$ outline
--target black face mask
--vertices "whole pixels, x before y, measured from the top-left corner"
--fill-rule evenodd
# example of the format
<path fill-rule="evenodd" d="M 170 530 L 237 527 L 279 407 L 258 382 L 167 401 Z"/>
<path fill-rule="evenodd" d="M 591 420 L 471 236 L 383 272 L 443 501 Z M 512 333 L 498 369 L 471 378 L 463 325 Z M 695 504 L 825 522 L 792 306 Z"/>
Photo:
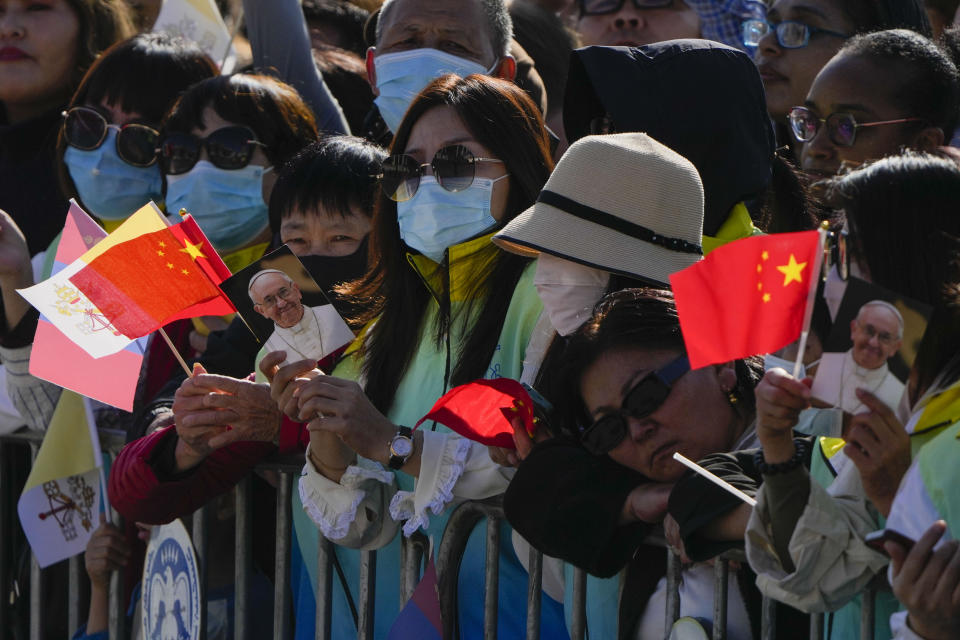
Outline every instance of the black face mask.
<path fill-rule="evenodd" d="M 330 300 L 341 316 L 348 317 L 355 314 L 358 309 L 353 301 L 345 300 L 335 294 L 334 289 L 337 285 L 360 278 L 366 272 L 367 264 L 368 238 L 365 237 L 353 254 L 342 256 L 330 256 L 308 255 L 299 257 L 304 266 Z"/>

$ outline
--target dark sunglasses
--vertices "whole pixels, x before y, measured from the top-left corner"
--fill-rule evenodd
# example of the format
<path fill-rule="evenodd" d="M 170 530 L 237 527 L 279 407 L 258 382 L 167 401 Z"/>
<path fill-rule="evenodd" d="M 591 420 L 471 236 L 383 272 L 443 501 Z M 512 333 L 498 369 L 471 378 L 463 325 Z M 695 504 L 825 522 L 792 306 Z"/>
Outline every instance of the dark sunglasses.
<path fill-rule="evenodd" d="M 216 167 L 227 170 L 237 170 L 247 166 L 257 146 L 267 147 L 257 140 L 253 131 L 245 126 L 232 125 L 215 130 L 204 139 L 191 134 L 181 133 L 171 133 L 164 136 L 160 148 L 161 166 L 165 174 L 174 175 L 186 173 L 196 165 L 204 148 L 211 162 Z"/>
<path fill-rule="evenodd" d="M 742 23 L 742 39 L 746 47 L 758 47 L 762 38 L 773 31 L 780 47 L 787 49 L 794 49 L 806 47 L 812 35 L 821 34 L 846 39 L 852 36 L 843 33 L 815 27 L 796 21 L 783 21 L 775 24 L 761 19 L 751 19 Z"/>
<path fill-rule="evenodd" d="M 580 15 L 601 15 L 612 14 L 620 11 L 626 2 L 626 0 L 579 0 Z M 632 0 L 634 6 L 638 9 L 661 8 L 669 6 L 673 4 L 673 0 Z"/>
<path fill-rule="evenodd" d="M 427 167 L 431 168 L 434 177 L 441 186 L 448 191 L 455 192 L 463 191 L 472 185 L 476 174 L 476 164 L 482 162 L 503 163 L 500 159 L 477 157 L 463 145 L 451 145 L 438 150 L 429 164 L 421 164 L 411 156 L 404 154 L 391 155 L 382 162 L 380 180 L 383 191 L 391 199 L 397 202 L 406 201 L 414 197 Z"/>
<path fill-rule="evenodd" d="M 799 142 L 809 142 L 816 136 L 822 124 L 826 124 L 828 134 L 832 142 L 838 146 L 851 147 L 855 144 L 857 130 L 861 128 L 898 124 L 921 121 L 923 119 L 914 117 L 889 120 L 858 123 L 853 115 L 848 113 L 836 112 L 831 114 L 825 118 L 821 118 L 807 107 L 798 106 L 791 109 L 788 116 L 788 121 L 793 135 Z"/>
<path fill-rule="evenodd" d="M 628 434 L 627 418 L 643 419 L 655 412 L 663 403 L 670 393 L 673 383 L 691 369 L 686 356 L 680 356 L 665 366 L 644 376 L 626 393 L 621 409 L 604 415 L 581 431 L 581 444 L 594 455 L 602 455 L 607 453 L 618 445 Z"/>
<path fill-rule="evenodd" d="M 109 123 L 103 115 L 94 109 L 78 106 L 63 112 L 63 135 L 67 144 L 81 150 L 89 151 L 100 147 L 106 138 L 109 129 L 115 129 L 117 133 L 115 144 L 117 155 L 128 164 L 139 167 L 149 167 L 157 160 L 157 145 L 160 135 L 158 131 L 143 124 L 129 123 L 121 126 Z"/>

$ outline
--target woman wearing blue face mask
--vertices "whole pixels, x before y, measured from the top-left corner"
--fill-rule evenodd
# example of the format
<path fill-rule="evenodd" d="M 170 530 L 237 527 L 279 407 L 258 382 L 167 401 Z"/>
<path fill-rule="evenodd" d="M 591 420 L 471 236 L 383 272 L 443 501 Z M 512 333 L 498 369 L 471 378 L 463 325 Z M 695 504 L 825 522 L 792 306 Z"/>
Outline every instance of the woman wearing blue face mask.
<path fill-rule="evenodd" d="M 160 146 L 160 164 L 167 182 L 166 205 L 171 214 L 184 209 L 190 212 L 233 272 L 263 256 L 271 237 L 267 205 L 276 177 L 273 170 L 317 138 L 318 134 L 313 116 L 295 89 L 266 75 L 236 74 L 208 79 L 191 87 L 174 106 L 164 123 L 164 134 Z"/>
<path fill-rule="evenodd" d="M 491 461 L 484 446 L 456 436 L 442 425 L 425 425 L 411 435 L 410 429 L 448 388 L 477 378 L 519 377 L 530 336 L 542 309 L 533 285 L 533 269 L 528 259 L 499 251 L 490 241 L 492 234 L 533 202 L 551 170 L 547 133 L 534 103 L 513 83 L 475 74 L 464 79 L 448 75 L 429 84 L 412 103 L 397 130 L 390 156 L 383 164 L 380 197 L 370 236 L 371 250 L 379 256 L 362 279 L 343 288 L 345 293 L 373 303 L 359 319 L 367 325 L 359 349 L 352 349 L 330 376 L 299 383 L 298 399 L 281 407 L 293 418 L 309 422 L 308 461 L 298 497 L 323 534 L 341 546 L 383 547 L 377 559 L 377 637 L 385 637 L 395 616 L 400 522 L 406 536 L 422 528 L 438 544 L 453 506 L 460 499 L 492 497 L 505 491 L 508 475 Z M 514 606 L 525 594 L 527 578 L 510 545 L 509 528 L 501 536 L 499 636 L 522 637 L 526 616 Z M 474 595 L 483 575 L 483 535 L 469 542 L 459 574 L 459 623 L 462 638 L 483 637 L 482 606 Z M 300 361 L 273 373 L 270 369 L 284 358 L 270 353 L 261 364 L 261 371 L 272 372 L 275 392 L 313 365 Z M 559 603 L 543 600 L 542 636 L 565 637 Z M 305 559 L 316 555 L 314 535 L 299 537 Z M 454 574 L 440 580 L 458 580 Z"/>
<path fill-rule="evenodd" d="M 83 207 L 111 230 L 126 218 L 149 201 L 162 202 L 162 178 L 157 157 L 160 122 L 175 99 L 192 84 L 217 75 L 218 71 L 212 60 L 195 44 L 159 32 L 138 35 L 113 46 L 91 67 L 66 110 L 57 148 L 61 157 L 60 176 L 65 192 L 78 199 Z"/>

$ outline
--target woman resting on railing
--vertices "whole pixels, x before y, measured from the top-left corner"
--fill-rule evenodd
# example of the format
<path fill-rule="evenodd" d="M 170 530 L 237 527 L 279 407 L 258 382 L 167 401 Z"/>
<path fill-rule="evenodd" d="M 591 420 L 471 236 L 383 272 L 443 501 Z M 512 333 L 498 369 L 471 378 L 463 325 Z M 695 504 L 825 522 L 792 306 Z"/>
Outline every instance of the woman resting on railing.
<path fill-rule="evenodd" d="M 833 190 L 844 211 L 849 232 L 850 269 L 887 289 L 935 306 L 911 372 L 904 411 L 893 412 L 864 390 L 857 392 L 866 409 L 857 415 L 843 414 L 842 434 L 847 443 L 841 450 L 824 437 L 816 443 L 809 472 L 798 466 L 766 478 L 748 527 L 747 550 L 749 563 L 758 575 L 758 587 L 769 596 L 807 611 L 832 611 L 827 624 L 834 637 L 859 637 L 861 589 L 889 563 L 887 557 L 865 545 L 864 535 L 882 527 L 894 495 L 913 455 L 939 432 L 953 423 L 960 403 L 945 394 L 956 386 L 956 376 L 946 375 L 948 361 L 957 353 L 960 330 L 952 316 L 955 301 L 943 292 L 955 279 L 960 223 L 954 207 L 960 196 L 960 170 L 953 161 L 930 155 L 909 154 L 886 158 L 839 178 Z M 789 462 L 796 453 L 791 435 L 801 410 L 809 406 L 809 381 L 796 380 L 782 370 L 775 369 L 767 373 L 758 387 L 758 432 L 767 464 Z M 877 595 L 875 638 L 888 638 L 888 617 L 898 606 L 888 592 Z M 926 410 L 936 397 L 947 413 L 934 420 Z"/>
<path fill-rule="evenodd" d="M 507 516 L 518 531 L 538 549 L 606 577 L 627 566 L 625 591 L 619 604 L 626 635 L 636 626 L 642 638 L 665 637 L 666 555 L 661 547 L 642 545 L 644 539 L 665 517 L 676 521 L 667 532 L 693 562 L 682 572 L 681 614 L 709 621 L 713 614 L 713 570 L 705 561 L 741 543 L 750 508 L 728 493 L 691 474 L 671 456 L 677 451 L 712 468 L 748 494 L 755 491 L 760 478 L 748 454 L 709 454 L 745 449 L 755 445 L 753 388 L 760 375 L 760 363 L 750 359 L 690 370 L 671 292 L 657 289 L 635 289 L 612 293 L 599 303 L 592 319 L 571 336 L 564 352 L 548 365 L 554 367 L 541 388 L 555 404 L 553 427 L 565 434 L 535 446 L 520 466 L 504 499 Z M 730 574 L 728 638 L 749 638 L 759 635 L 759 594 L 751 587 L 752 575 L 744 569 Z M 807 626 L 782 615 L 778 637 L 785 638 Z M 621 466 L 613 467 L 605 462 L 607 456 Z"/>

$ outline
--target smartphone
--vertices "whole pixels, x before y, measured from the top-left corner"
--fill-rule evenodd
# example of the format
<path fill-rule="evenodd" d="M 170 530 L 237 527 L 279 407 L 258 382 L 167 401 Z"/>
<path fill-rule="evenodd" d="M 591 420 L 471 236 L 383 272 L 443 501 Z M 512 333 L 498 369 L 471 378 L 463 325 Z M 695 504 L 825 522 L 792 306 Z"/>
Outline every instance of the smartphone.
<path fill-rule="evenodd" d="M 901 545 L 908 552 L 916 542 L 895 530 L 885 529 L 872 532 L 866 535 L 865 540 L 866 544 L 877 551 L 886 554 L 888 554 L 884 546 L 884 542 L 889 541 L 895 542 Z"/>

